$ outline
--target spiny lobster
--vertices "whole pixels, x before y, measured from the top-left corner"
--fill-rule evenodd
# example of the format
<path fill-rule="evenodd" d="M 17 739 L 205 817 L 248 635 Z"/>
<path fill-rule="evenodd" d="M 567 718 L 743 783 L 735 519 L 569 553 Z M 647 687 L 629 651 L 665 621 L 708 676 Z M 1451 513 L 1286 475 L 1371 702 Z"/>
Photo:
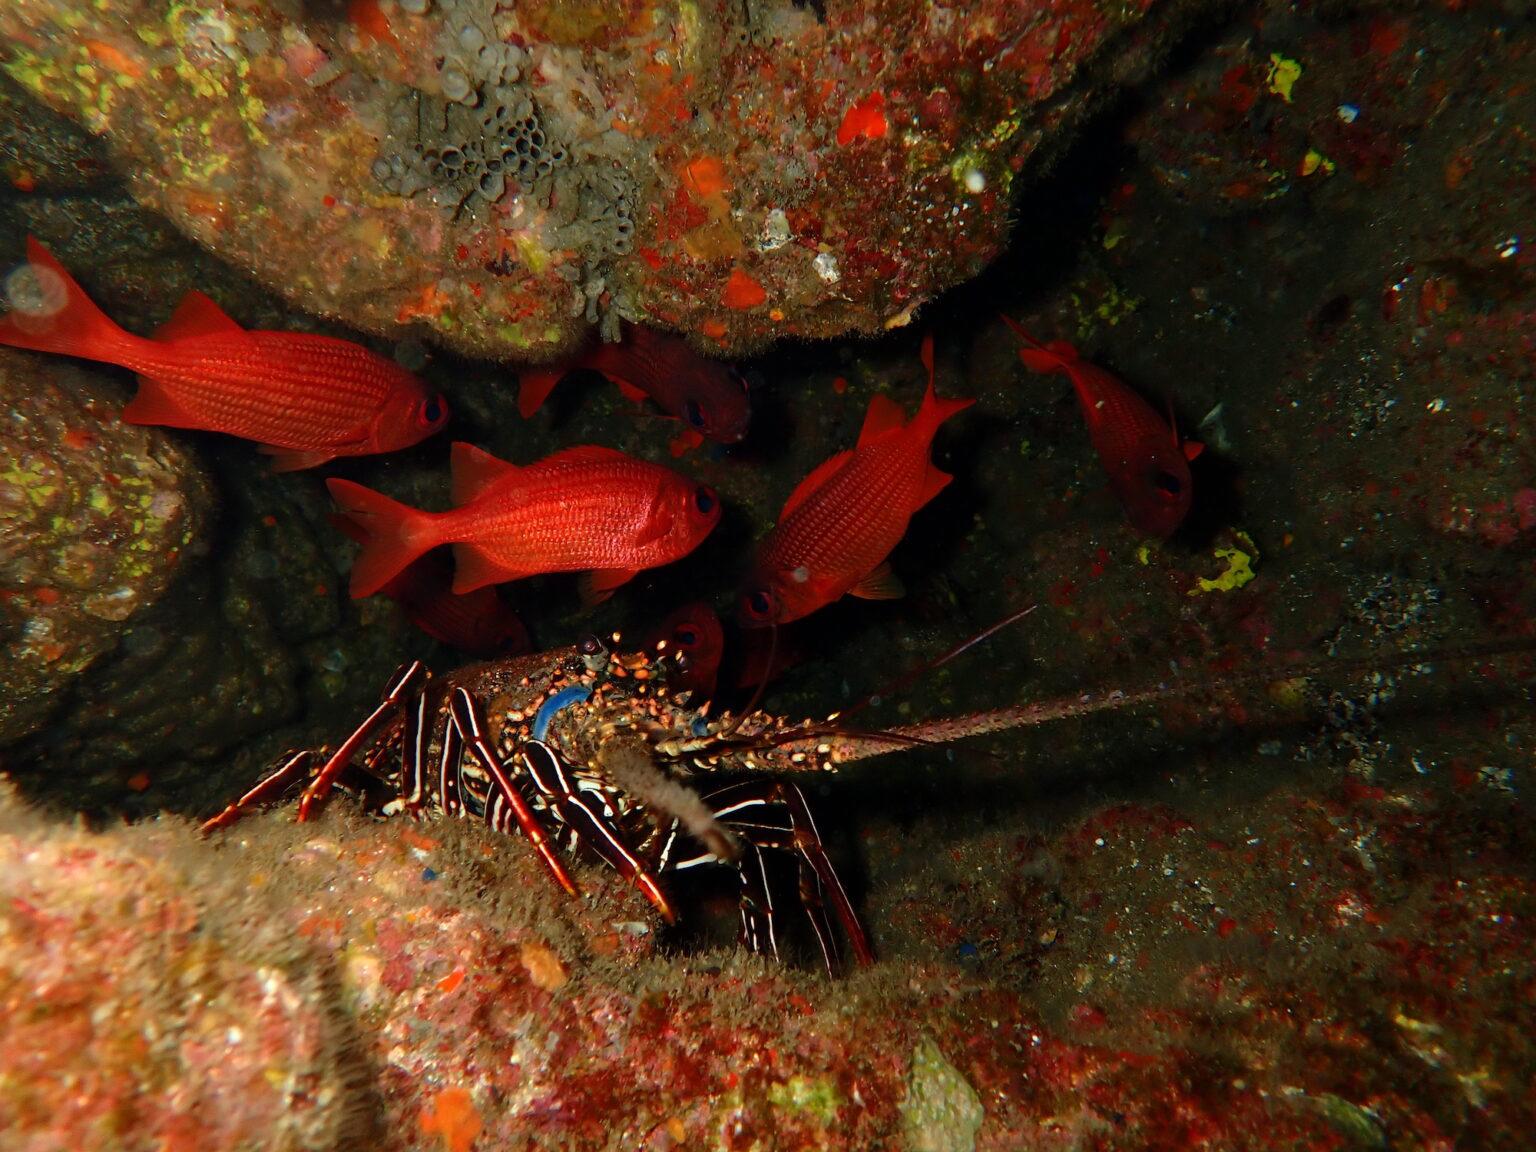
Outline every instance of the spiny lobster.
<path fill-rule="evenodd" d="M 1089 693 L 868 732 L 849 731 L 836 713 L 825 721 L 790 722 L 760 710 L 715 715 L 666 687 L 678 655 L 663 642 L 653 651 L 619 653 L 594 636 L 574 647 L 468 666 L 434 679 L 420 660 L 402 666 L 390 680 L 377 707 L 314 769 L 324 750 L 291 752 L 251 790 L 201 826 L 204 834 L 235 822 L 245 810 L 309 776 L 297 808 L 305 821 L 349 771 L 359 770 L 394 793 L 383 812 L 480 818 L 496 831 L 522 830 L 562 889 L 579 894 L 561 854 L 584 847 L 631 881 L 669 924 L 677 913 L 660 877 L 713 863 L 735 866 L 740 873 L 741 942 L 754 951 L 780 955 L 765 851 L 792 853 L 798 865 L 798 894 L 829 973 L 839 965 L 840 951 L 828 905 L 857 963 L 873 962 L 869 939 L 824 847 L 806 798 L 791 777 L 901 750 L 1193 694 L 1199 681 L 1173 680 L 1132 692 Z M 1421 662 L 1423 655 L 1397 654 L 1328 664 L 1335 673 Z M 1529 649 L 1529 640 L 1439 656 L 1465 658 Z M 927 665 L 935 668 L 1026 613 L 1028 608 Z M 1289 673 L 1278 670 L 1249 679 L 1284 680 Z M 696 792 L 694 782 L 714 778 L 723 783 Z"/>

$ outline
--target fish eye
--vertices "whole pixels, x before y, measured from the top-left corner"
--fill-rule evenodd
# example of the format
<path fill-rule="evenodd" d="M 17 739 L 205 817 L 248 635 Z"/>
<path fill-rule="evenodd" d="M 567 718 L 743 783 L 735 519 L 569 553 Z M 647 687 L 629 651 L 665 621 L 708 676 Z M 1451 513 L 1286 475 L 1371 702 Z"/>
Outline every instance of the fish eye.
<path fill-rule="evenodd" d="M 749 615 L 756 619 L 767 619 L 773 614 L 773 599 L 769 592 L 763 589 L 756 589 L 747 593 L 744 597 L 744 604 Z"/>
<path fill-rule="evenodd" d="M 582 657 L 588 658 L 606 654 L 607 650 L 601 639 L 593 634 L 588 634 L 581 639 L 578 644 L 578 651 Z"/>
<path fill-rule="evenodd" d="M 705 425 L 705 416 L 702 408 L 696 400 L 690 399 L 684 403 L 684 415 L 687 422 L 696 429 L 702 429 Z"/>
<path fill-rule="evenodd" d="M 715 493 L 709 486 L 702 485 L 695 489 L 694 502 L 699 513 L 703 515 L 710 515 L 715 511 L 718 505 L 718 499 Z"/>
<path fill-rule="evenodd" d="M 698 632 L 692 625 L 681 625 L 674 629 L 673 638 L 679 645 L 691 647 L 697 645 L 701 639 Z"/>
<path fill-rule="evenodd" d="M 434 425 L 440 422 L 446 415 L 446 403 L 440 394 L 423 402 L 419 412 L 419 420 L 425 425 Z"/>

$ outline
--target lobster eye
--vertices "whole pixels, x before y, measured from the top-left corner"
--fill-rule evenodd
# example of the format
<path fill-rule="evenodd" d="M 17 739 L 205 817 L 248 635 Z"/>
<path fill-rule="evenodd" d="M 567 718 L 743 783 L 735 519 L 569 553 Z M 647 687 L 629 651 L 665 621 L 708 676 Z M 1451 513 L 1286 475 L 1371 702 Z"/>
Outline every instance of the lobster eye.
<path fill-rule="evenodd" d="M 680 646 L 691 647 L 696 646 L 700 639 L 697 629 L 690 625 L 681 625 L 674 629 L 673 637 Z"/>
<path fill-rule="evenodd" d="M 718 506 L 718 499 L 713 489 L 706 485 L 701 485 L 694 492 L 694 503 L 699 513 L 706 516 L 712 514 Z"/>
<path fill-rule="evenodd" d="M 705 416 L 702 408 L 696 400 L 690 399 L 684 403 L 684 415 L 687 422 L 696 429 L 702 429 L 705 424 Z"/>

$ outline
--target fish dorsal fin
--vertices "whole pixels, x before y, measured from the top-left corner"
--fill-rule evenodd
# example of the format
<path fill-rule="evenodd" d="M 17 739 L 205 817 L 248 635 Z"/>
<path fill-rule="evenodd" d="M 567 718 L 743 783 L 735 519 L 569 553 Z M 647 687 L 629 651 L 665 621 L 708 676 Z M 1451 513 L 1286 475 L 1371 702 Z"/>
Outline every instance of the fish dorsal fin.
<path fill-rule="evenodd" d="M 489 488 L 520 471 L 518 466 L 502 460 L 466 442 L 454 442 L 451 447 L 452 499 L 456 505 L 463 505 L 473 500 Z"/>
<path fill-rule="evenodd" d="M 173 314 L 154 334 L 155 339 L 165 342 L 240 334 L 246 331 L 231 318 L 210 298 L 202 292 L 194 290 L 184 296 Z"/>
<path fill-rule="evenodd" d="M 930 464 L 925 474 L 923 485 L 914 504 L 912 511 L 922 508 L 935 497 L 950 483 L 953 478 L 951 474 L 946 473 Z"/>
<path fill-rule="evenodd" d="M 566 374 L 566 368 L 526 369 L 519 373 L 518 409 L 521 416 L 525 419 L 531 418 L 544 402 L 550 393 Z"/>
<path fill-rule="evenodd" d="M 905 423 L 905 415 L 899 404 L 884 394 L 877 394 L 871 399 L 856 447 L 864 447 L 875 439 L 889 432 L 900 429 Z"/>
<path fill-rule="evenodd" d="M 850 589 L 848 594 L 862 599 L 879 600 L 897 599 L 905 595 L 905 590 L 902 583 L 892 570 L 888 560 L 882 562 Z"/>
<path fill-rule="evenodd" d="M 561 465 L 631 462 L 636 459 L 616 449 L 597 445 L 577 445 L 560 450 L 540 461 L 540 465 L 563 464 Z"/>
<path fill-rule="evenodd" d="M 829 479 L 846 464 L 853 454 L 852 450 L 845 450 L 826 460 L 803 479 L 790 495 L 780 513 L 779 519 L 780 523 L 786 518 Z"/>
<path fill-rule="evenodd" d="M 1076 348 L 1067 341 L 1058 339 L 1042 343 L 1026 331 L 1021 325 L 1005 314 L 1001 314 L 1001 318 L 1024 346 L 1018 350 L 1020 360 L 1033 372 L 1044 373 L 1067 371 L 1079 358 Z"/>

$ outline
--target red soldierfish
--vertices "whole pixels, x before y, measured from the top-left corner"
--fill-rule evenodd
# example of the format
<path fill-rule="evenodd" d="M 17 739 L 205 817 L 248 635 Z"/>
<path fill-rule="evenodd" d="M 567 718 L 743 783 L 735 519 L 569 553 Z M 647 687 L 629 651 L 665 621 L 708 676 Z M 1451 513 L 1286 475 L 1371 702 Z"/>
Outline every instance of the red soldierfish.
<path fill-rule="evenodd" d="M 901 407 L 884 395 L 872 398 L 856 447 L 830 458 L 806 477 L 787 500 L 777 525 L 759 545 L 750 581 L 740 600 L 741 618 L 749 626 L 797 620 L 847 593 L 872 600 L 900 596 L 901 586 L 890 571 L 886 558 L 905 533 L 911 516 L 941 491 L 952 478 L 932 465 L 930 447 L 938 427 L 948 418 L 974 403 L 973 399 L 939 399 L 935 394 L 931 335 L 923 340 L 923 362 L 929 373 L 927 390 L 917 415 L 904 425 Z"/>
<path fill-rule="evenodd" d="M 677 671 L 668 674 L 668 688 L 695 692 L 703 701 L 713 698 L 724 647 L 724 636 L 721 622 L 711 605 L 701 601 L 695 601 L 684 605 L 669 615 L 647 638 L 644 646 L 653 649 L 664 640 L 668 651 L 677 654 Z"/>
<path fill-rule="evenodd" d="M 595 370 L 614 382 L 627 397 L 640 402 L 649 397 L 671 417 L 684 421 L 693 432 L 720 443 L 738 443 L 746 434 L 750 417 L 750 405 L 745 382 L 731 366 L 699 355 L 682 338 L 627 324 L 620 344 L 603 343 L 569 364 L 555 369 L 531 369 L 520 372 L 519 411 L 524 418 L 530 418 L 565 374 L 579 368 Z"/>
<path fill-rule="evenodd" d="M 122 412 L 123 421 L 220 432 L 258 442 L 280 471 L 312 467 L 333 458 L 387 452 L 411 446 L 441 428 L 449 416 L 446 401 L 392 361 L 349 341 L 314 334 L 243 329 L 204 294 L 191 291 L 152 340 L 131 335 L 108 319 L 42 245 L 29 236 L 28 249 L 39 307 L 15 308 L 0 320 L 0 344 L 108 362 L 139 373 L 139 391 Z"/>
<path fill-rule="evenodd" d="M 1019 349 L 1020 360 L 1032 371 L 1040 373 L 1060 372 L 1068 376 L 1076 392 L 1094 446 L 1116 496 L 1133 526 L 1146 534 L 1164 538 L 1174 532 L 1186 516 L 1192 499 L 1192 482 L 1189 464 L 1204 447 L 1193 441 L 1181 443 L 1176 432 L 1144 398 L 1106 370 L 1082 360 L 1072 345 L 1060 340 L 1041 345 L 1008 316 L 1001 317 L 1026 346 Z"/>
<path fill-rule="evenodd" d="M 363 526 L 370 537 L 354 564 L 350 586 L 354 599 L 372 595 L 421 554 L 441 544 L 453 544 L 456 568 L 452 591 L 462 594 L 484 586 L 549 572 L 584 571 L 583 596 L 589 603 L 603 599 L 640 571 L 684 557 L 706 537 L 720 518 L 720 505 L 715 491 L 665 468 L 601 446 L 574 446 L 527 466 L 512 465 L 462 442 L 452 445 L 453 496 L 456 507 L 440 514 L 417 510 L 350 481 L 331 479 L 326 484 L 347 515 Z"/>
<path fill-rule="evenodd" d="M 532 651 L 531 638 L 519 617 L 494 586 L 459 595 L 452 592 L 453 563 L 445 552 L 435 551 L 420 557 L 381 587 L 378 592 L 396 602 L 407 619 L 430 636 L 469 655 L 480 658 L 507 657 Z M 350 538 L 361 544 L 369 540 L 367 529 L 345 515 L 334 514 L 331 522 Z"/>

